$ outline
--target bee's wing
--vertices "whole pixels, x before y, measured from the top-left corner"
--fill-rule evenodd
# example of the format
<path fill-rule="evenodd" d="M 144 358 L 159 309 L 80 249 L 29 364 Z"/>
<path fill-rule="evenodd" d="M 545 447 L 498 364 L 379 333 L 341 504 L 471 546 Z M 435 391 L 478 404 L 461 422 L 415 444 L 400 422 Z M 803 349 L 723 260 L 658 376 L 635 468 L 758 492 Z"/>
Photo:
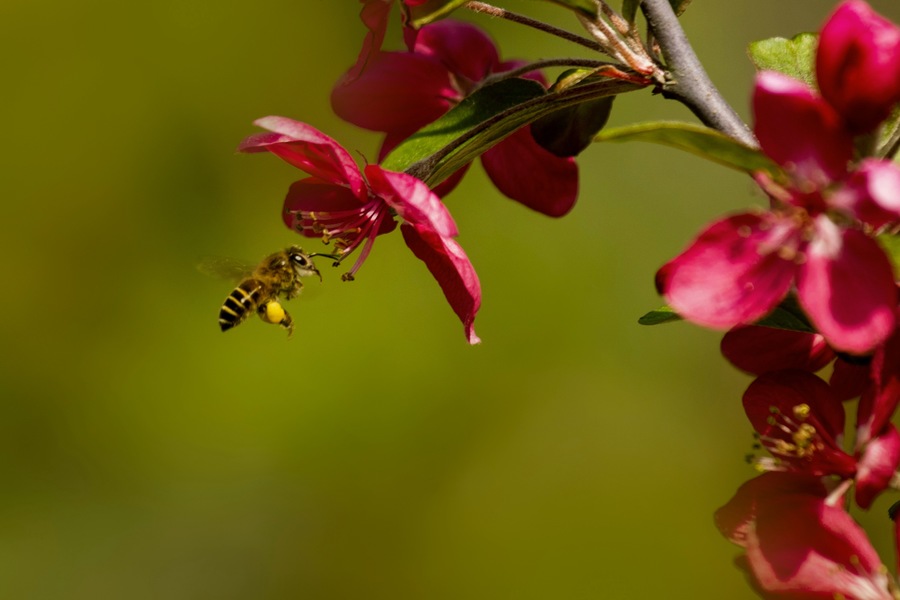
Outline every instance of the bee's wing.
<path fill-rule="evenodd" d="M 249 276 L 254 270 L 256 265 L 242 260 L 226 257 L 211 256 L 202 258 L 197 265 L 198 270 L 207 275 L 222 279 L 237 281 Z"/>

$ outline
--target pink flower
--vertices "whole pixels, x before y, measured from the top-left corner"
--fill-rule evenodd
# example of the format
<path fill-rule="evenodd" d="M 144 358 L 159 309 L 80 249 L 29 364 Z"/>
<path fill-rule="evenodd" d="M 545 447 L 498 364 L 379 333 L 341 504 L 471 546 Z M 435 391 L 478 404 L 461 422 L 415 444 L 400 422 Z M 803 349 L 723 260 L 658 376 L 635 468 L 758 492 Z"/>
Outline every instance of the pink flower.
<path fill-rule="evenodd" d="M 488 36 L 475 26 L 465 23 L 446 20 L 422 27 L 410 52 L 387 52 L 370 57 L 365 72 L 360 75 L 353 69 L 338 82 L 331 95 L 334 111 L 342 118 L 363 128 L 387 133 L 381 152 L 382 158 L 399 143 L 424 126 L 436 120 L 461 101 L 492 75 L 513 69 L 522 63 L 501 62 L 496 48 Z M 488 175 L 501 192 L 535 210 L 551 216 L 561 216 L 571 209 L 577 197 L 577 166 L 573 159 L 555 156 L 536 143 L 528 126 L 511 135 L 482 155 L 482 162 Z M 458 173 L 436 189 L 442 195 L 448 193 L 458 182 L 463 173 Z"/>
<path fill-rule="evenodd" d="M 781 599 L 844 598 L 848 600 L 892 600 L 893 585 L 882 562 L 863 531 L 839 504 L 828 497 L 828 491 L 817 477 L 789 473 L 766 473 L 744 484 L 730 501 L 716 512 L 716 523 L 723 535 L 746 551 L 738 564 L 745 569 L 758 593 L 765 598 Z"/>
<path fill-rule="evenodd" d="M 758 75 L 754 96 L 755 130 L 763 151 L 783 167 L 789 178 L 786 186 L 757 174 L 757 180 L 770 197 L 773 205 L 767 213 L 742 213 L 712 223 L 683 253 L 659 269 L 656 286 L 680 315 L 709 327 L 724 328 L 751 323 L 766 315 L 795 287 L 799 303 L 817 329 L 834 349 L 854 353 L 866 353 L 885 339 L 894 329 L 897 297 L 892 266 L 879 245 L 868 234 L 871 229 L 900 221 L 896 198 L 900 197 L 900 170 L 889 161 L 870 159 L 848 172 L 854 142 L 836 110 L 801 82 L 771 71 Z"/>
<path fill-rule="evenodd" d="M 463 322 L 468 342 L 474 344 L 480 341 L 474 330 L 474 319 L 481 302 L 480 284 L 472 266 L 462 249 L 453 239 L 458 233 L 455 223 L 440 199 L 421 181 L 409 175 L 385 170 L 376 165 L 367 165 L 362 173 L 349 153 L 333 139 L 306 124 L 283 117 L 264 117 L 254 123 L 272 132 L 247 137 L 239 146 L 241 152 L 271 152 L 311 176 L 292 184 L 285 200 L 283 216 L 288 227 L 309 237 L 321 237 L 327 242 L 333 239 L 342 258 L 363 244 L 361 254 L 345 279 L 351 279 L 369 254 L 376 236 L 396 228 L 395 215 L 401 218 L 404 239 L 417 257 L 424 261 L 437 280 L 451 306 Z"/>
<path fill-rule="evenodd" d="M 801 473 L 817 477 L 836 476 L 843 480 L 853 480 L 856 484 L 856 501 L 862 508 L 868 508 L 876 496 L 888 487 L 900 461 L 900 434 L 888 421 L 896 405 L 896 397 L 892 402 L 860 402 L 855 452 L 852 456 L 843 450 L 844 405 L 825 382 L 806 371 L 788 370 L 769 373 L 758 378 L 749 386 L 743 397 L 745 411 L 759 437 L 761 445 L 772 454 L 772 459 L 758 458 L 755 464 L 761 469 Z"/>
<path fill-rule="evenodd" d="M 360 19 L 366 26 L 368 30 L 356 63 L 346 75 L 350 78 L 356 78 L 364 71 L 370 59 L 379 52 L 382 46 L 388 25 L 391 10 L 394 4 L 394 0 L 360 0 L 363 5 L 360 15 Z M 406 26 L 408 17 L 406 12 L 407 8 L 423 4 L 426 0 L 400 0 L 404 30 L 404 39 L 409 47 L 415 42 L 416 31 Z"/>
<path fill-rule="evenodd" d="M 819 89 L 829 104 L 839 111 L 855 133 L 864 133 L 872 130 L 887 117 L 892 109 L 900 100 L 900 28 L 875 12 L 863 0 L 846 0 L 836 9 L 821 30 L 816 62 L 816 67 Z"/>

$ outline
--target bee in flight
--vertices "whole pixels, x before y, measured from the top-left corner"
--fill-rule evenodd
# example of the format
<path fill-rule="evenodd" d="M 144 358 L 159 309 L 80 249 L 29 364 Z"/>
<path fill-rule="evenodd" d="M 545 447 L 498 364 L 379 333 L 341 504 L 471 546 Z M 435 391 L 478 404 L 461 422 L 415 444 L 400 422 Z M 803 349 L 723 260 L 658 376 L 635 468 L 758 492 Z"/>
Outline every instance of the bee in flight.
<path fill-rule="evenodd" d="M 235 264 L 209 264 L 200 266 L 204 270 L 243 277 L 221 306 L 218 322 L 222 331 L 226 331 L 238 325 L 255 311 L 264 322 L 279 325 L 287 330 L 289 338 L 293 334 L 294 320 L 278 300 L 279 296 L 288 301 L 298 296 L 303 286 L 301 278 L 313 275 L 322 278 L 311 257 L 316 256 L 327 256 L 334 259 L 332 255 L 313 253 L 305 253 L 300 247 L 292 246 L 284 250 L 271 254 L 255 267 L 248 268 Z"/>

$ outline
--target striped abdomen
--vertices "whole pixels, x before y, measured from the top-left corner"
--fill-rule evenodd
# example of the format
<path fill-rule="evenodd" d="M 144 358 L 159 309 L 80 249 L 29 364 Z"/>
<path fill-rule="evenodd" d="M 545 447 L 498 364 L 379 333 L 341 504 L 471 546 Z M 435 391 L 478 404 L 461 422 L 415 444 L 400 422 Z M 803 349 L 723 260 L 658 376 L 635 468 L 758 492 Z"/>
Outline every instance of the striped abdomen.
<path fill-rule="evenodd" d="M 256 279 L 250 278 L 242 281 L 228 296 L 221 307 L 219 315 L 219 323 L 221 330 L 225 331 L 239 324 L 256 310 L 262 295 L 263 283 Z"/>

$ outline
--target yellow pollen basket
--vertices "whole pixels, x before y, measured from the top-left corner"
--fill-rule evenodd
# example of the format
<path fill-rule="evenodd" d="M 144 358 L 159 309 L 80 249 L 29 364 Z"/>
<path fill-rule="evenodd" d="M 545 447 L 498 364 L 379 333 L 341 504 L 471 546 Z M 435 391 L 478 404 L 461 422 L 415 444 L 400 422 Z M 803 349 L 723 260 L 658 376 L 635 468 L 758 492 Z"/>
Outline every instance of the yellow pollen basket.
<path fill-rule="evenodd" d="M 279 324 L 285 319 L 285 311 L 279 302 L 273 300 L 268 303 L 265 308 L 265 312 L 261 315 L 264 321 L 273 324 Z"/>

